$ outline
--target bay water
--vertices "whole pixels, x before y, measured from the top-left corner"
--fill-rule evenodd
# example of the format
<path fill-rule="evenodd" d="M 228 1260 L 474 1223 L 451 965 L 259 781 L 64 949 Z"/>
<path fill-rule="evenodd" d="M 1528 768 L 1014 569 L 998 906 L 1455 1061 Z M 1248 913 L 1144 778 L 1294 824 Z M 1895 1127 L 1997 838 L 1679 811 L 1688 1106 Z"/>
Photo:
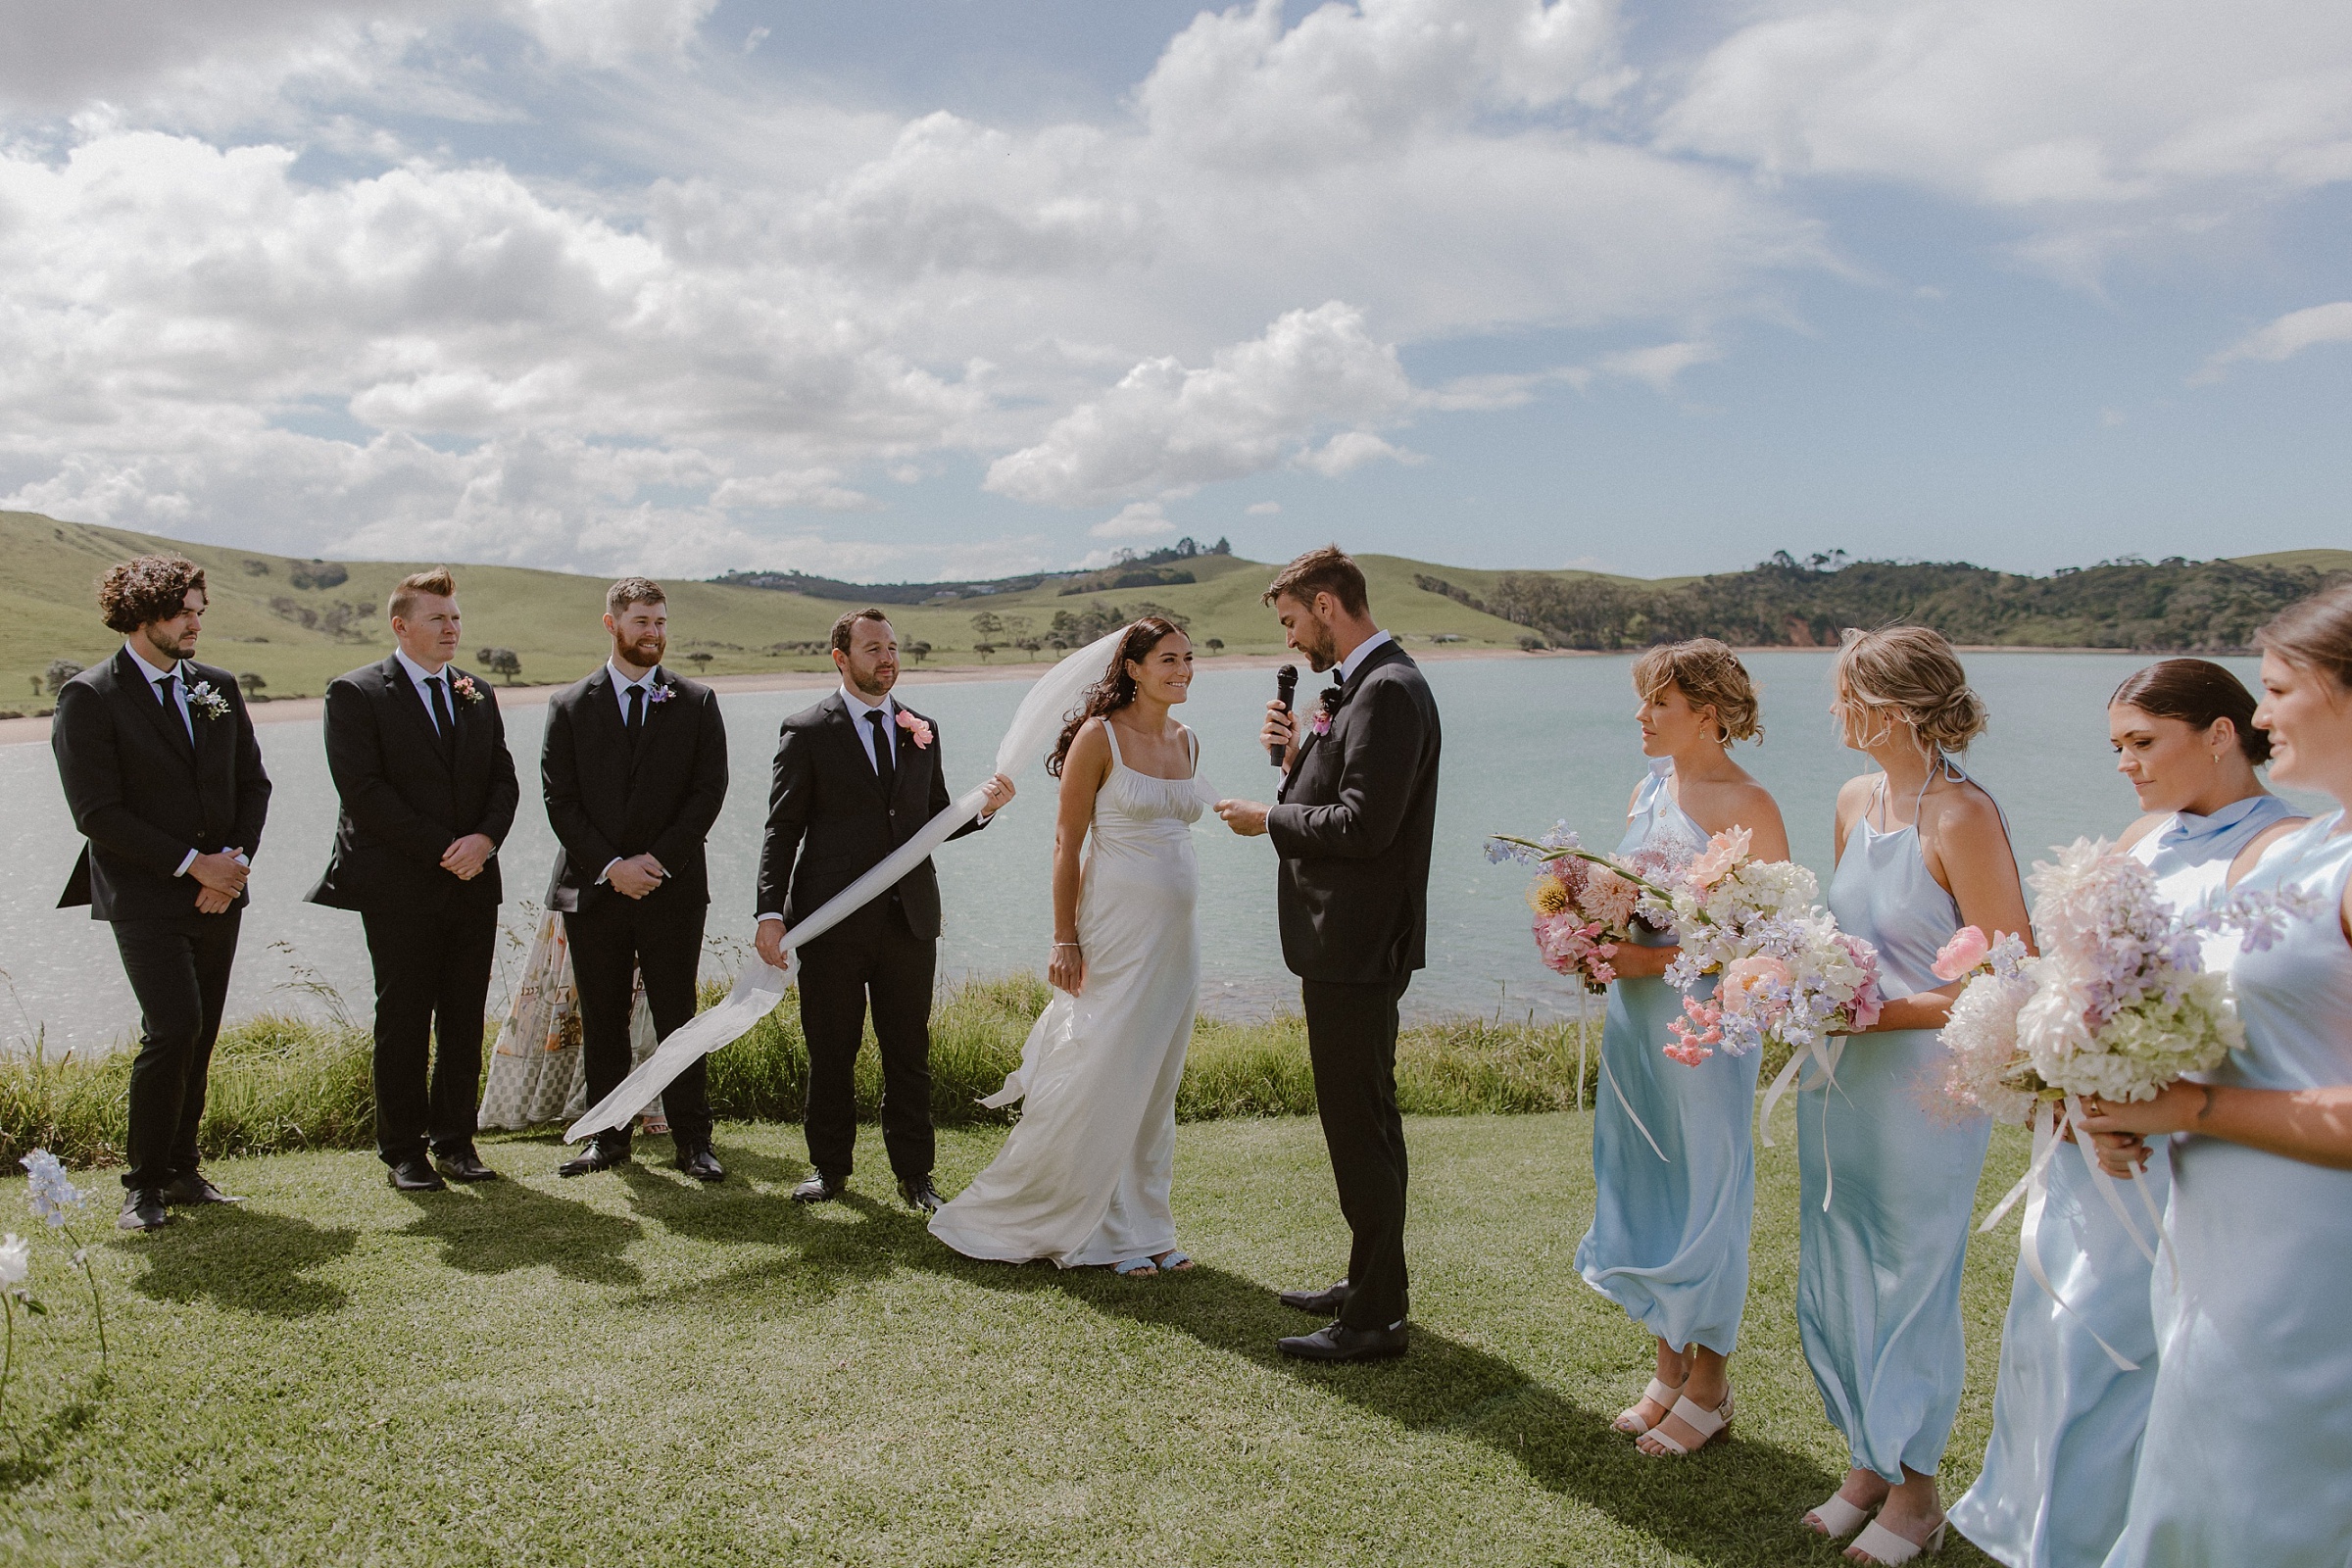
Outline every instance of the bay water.
<path fill-rule="evenodd" d="M 1409 1015 L 1568 1016 L 1586 1006 L 1580 988 L 1542 967 L 1530 938 L 1523 866 L 1489 864 L 1483 843 L 1494 831 L 1535 835 L 1563 819 L 1595 848 L 1613 849 L 1642 769 L 1627 656 L 1523 656 L 1425 662 L 1446 733 L 1432 885 L 1429 964 L 1405 997 Z M 79 848 L 46 745 L 0 747 L 0 961 L 14 998 L 0 997 L 0 1040 L 21 1051 L 39 1033 L 49 1052 L 105 1050 L 137 1034 L 136 1011 L 106 925 L 54 906 Z M 1965 656 L 1993 722 L 1966 762 L 2006 808 L 2022 862 L 2079 836 L 2119 833 L 2137 810 L 2106 741 L 2105 699 L 2145 656 L 2000 651 Z M 328 856 L 336 808 L 318 722 L 265 724 L 259 732 L 276 791 L 251 885 L 229 1017 L 272 1009 L 368 1017 L 372 991 L 359 916 L 301 902 Z M 937 857 L 946 907 L 942 977 L 1043 969 L 1051 941 L 1052 781 L 1032 767 L 1017 801 L 983 832 L 945 847 Z M 1835 793 L 1868 761 L 1838 745 L 1829 715 L 1831 655 L 1791 649 L 1743 656 L 1762 692 L 1766 738 L 1736 753 L 1780 801 L 1797 858 L 1829 880 Z M 1282 965 L 1274 909 L 1274 856 L 1266 839 L 1238 839 L 1210 815 L 1198 827 L 1205 1010 L 1244 1018 L 1297 1005 L 1297 986 Z M 726 694 L 732 788 L 709 848 L 713 890 L 704 974 L 730 976 L 747 951 L 777 724 L 820 694 L 794 691 Z M 1269 800 L 1277 776 L 1254 739 L 1273 675 L 1203 662 L 1182 716 L 1202 738 L 1201 773 L 1224 795 Z M 521 964 L 556 850 L 537 791 L 544 707 L 516 707 L 506 716 L 524 800 L 502 855 L 507 904 L 496 1006 Z M 936 721 L 952 787 L 977 784 L 1027 681 L 909 682 L 901 697 Z M 2254 661 L 2225 661 L 2252 685 Z"/>

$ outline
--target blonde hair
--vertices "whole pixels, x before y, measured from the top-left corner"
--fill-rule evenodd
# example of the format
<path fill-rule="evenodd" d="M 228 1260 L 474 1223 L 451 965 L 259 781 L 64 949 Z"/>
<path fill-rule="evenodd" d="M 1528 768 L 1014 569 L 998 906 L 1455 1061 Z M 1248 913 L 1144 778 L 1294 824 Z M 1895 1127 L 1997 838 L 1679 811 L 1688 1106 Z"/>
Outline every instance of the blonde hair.
<path fill-rule="evenodd" d="M 1845 629 L 1834 670 L 1846 702 L 1891 717 L 1913 729 L 1922 744 L 1939 753 L 1960 753 L 1986 728 L 1988 714 L 1982 697 L 1967 683 L 1964 668 L 1945 638 L 1929 627 L 1898 625 L 1869 631 Z"/>
<path fill-rule="evenodd" d="M 1719 640 L 1704 637 L 1649 648 L 1635 662 L 1632 672 L 1633 685 L 1645 702 L 1653 700 L 1670 685 L 1680 690 L 1691 709 L 1714 708 L 1722 744 L 1763 737 L 1759 705 L 1751 677 L 1730 647 Z"/>
<path fill-rule="evenodd" d="M 446 566 L 436 566 L 430 570 L 412 574 L 400 580 L 390 593 L 387 610 L 388 615 L 405 619 L 413 612 L 416 599 L 423 596 L 454 598 L 457 590 L 454 579 Z"/>
<path fill-rule="evenodd" d="M 2352 582 L 2340 582 L 2293 604 L 2278 612 L 2255 634 L 2257 645 L 2293 664 L 2328 675 L 2339 689 L 2352 691 Z"/>

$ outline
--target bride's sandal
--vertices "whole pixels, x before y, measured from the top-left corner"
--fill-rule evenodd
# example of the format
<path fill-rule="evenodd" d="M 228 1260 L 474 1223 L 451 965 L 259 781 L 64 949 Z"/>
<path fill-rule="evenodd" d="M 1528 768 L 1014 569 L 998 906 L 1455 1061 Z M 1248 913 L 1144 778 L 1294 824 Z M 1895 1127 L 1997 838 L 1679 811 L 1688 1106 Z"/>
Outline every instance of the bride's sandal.
<path fill-rule="evenodd" d="M 1840 1494 L 1835 1494 L 1805 1514 L 1805 1526 L 1834 1541 L 1851 1535 L 1869 1521 L 1873 1510 L 1849 1501 Z"/>
<path fill-rule="evenodd" d="M 1682 1392 L 1678 1387 L 1669 1387 L 1654 1377 L 1648 1381 L 1640 1402 L 1621 1411 L 1612 1424 L 1617 1430 L 1637 1438 L 1651 1430 L 1655 1423 L 1645 1421 L 1641 1414 L 1641 1401 L 1652 1404 L 1663 1412 L 1671 1412 Z"/>
<path fill-rule="evenodd" d="M 1113 1265 L 1114 1275 L 1127 1278 L 1149 1278 L 1156 1276 L 1160 1271 L 1152 1258 L 1147 1256 L 1126 1260 Z"/>
<path fill-rule="evenodd" d="M 1670 1411 L 1668 1420 L 1681 1422 L 1698 1441 L 1688 1446 L 1668 1433 L 1665 1420 L 1649 1429 L 1636 1446 L 1650 1457 L 1687 1456 L 1721 1440 L 1728 1440 L 1734 1409 L 1734 1396 L 1728 1386 L 1722 1402 L 1712 1410 L 1704 1409 L 1687 1396 L 1678 1398 Z"/>
<path fill-rule="evenodd" d="M 1178 1250 L 1171 1250 L 1151 1260 L 1160 1272 L 1184 1272 L 1192 1270 L 1196 1265 L 1188 1254 Z"/>
<path fill-rule="evenodd" d="M 1848 1550 L 1866 1553 L 1865 1560 L 1892 1568 L 1922 1555 L 1937 1555 L 1943 1547 L 1949 1521 L 1940 1521 L 1923 1543 L 1915 1543 L 1897 1534 L 1875 1518 L 1865 1527 Z"/>

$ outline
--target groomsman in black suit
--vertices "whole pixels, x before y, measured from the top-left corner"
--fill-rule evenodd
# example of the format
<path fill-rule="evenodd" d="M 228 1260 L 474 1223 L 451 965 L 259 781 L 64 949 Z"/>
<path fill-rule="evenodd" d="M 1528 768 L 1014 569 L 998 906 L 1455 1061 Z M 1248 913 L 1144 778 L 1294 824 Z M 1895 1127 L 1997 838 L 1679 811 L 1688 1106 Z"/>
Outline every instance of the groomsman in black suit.
<path fill-rule="evenodd" d="M 142 1038 L 131 1068 L 122 1230 L 149 1232 L 168 1222 L 167 1204 L 235 1202 L 199 1173 L 197 1141 L 209 1067 L 231 975 L 251 858 L 259 844 L 271 788 L 239 686 L 228 671 L 192 661 L 208 600 L 204 570 L 182 558 L 141 557 L 111 568 L 99 586 L 99 607 L 109 628 L 125 636 L 124 646 L 104 663 L 73 677 L 60 691 L 50 736 L 74 827 L 88 839 L 58 906 L 90 906 L 92 918 L 111 922 L 125 971 L 141 1011 Z"/>
<path fill-rule="evenodd" d="M 709 898 L 704 843 L 721 808 L 728 782 L 725 737 L 717 697 L 710 688 L 662 668 L 667 621 L 664 590 L 650 579 L 630 576 L 609 588 L 604 624 L 612 639 L 612 656 L 598 670 L 551 700 L 541 763 L 547 814 L 562 846 L 546 901 L 563 914 L 577 988 L 589 1103 L 602 1101 L 631 1070 L 632 975 L 641 972 L 658 1038 L 665 1038 L 697 1011 L 696 988 Z M 678 1168 L 703 1183 L 722 1181 L 725 1172 L 711 1153 L 706 1060 L 698 1056 L 662 1093 Z M 606 1170 L 630 1158 L 630 1133 L 626 1128 L 600 1134 L 585 1152 L 558 1167 L 566 1178 Z"/>
<path fill-rule="evenodd" d="M 330 682 L 325 702 L 325 745 L 341 808 L 331 859 L 310 900 L 362 913 L 375 983 L 373 1074 L 378 1147 L 393 1188 L 406 1192 L 443 1191 L 444 1178 L 466 1182 L 496 1179 L 474 1150 L 481 1043 L 502 889 L 496 855 L 519 804 L 517 779 L 491 686 L 452 666 L 463 628 L 454 580 L 445 567 L 405 577 L 391 592 L 388 609 L 396 652 Z"/>
<path fill-rule="evenodd" d="M 1318 1360 L 1364 1360 L 1399 1354 L 1406 1348 L 1406 1155 L 1393 1071 L 1400 997 L 1424 961 L 1427 899 L 1441 747 L 1439 712 L 1416 663 L 1371 619 L 1364 575 L 1336 546 L 1298 557 L 1265 592 L 1295 649 L 1318 671 L 1338 671 L 1310 722 L 1300 725 L 1280 702 L 1269 704 L 1261 740 L 1285 751 L 1285 778 L 1275 806 L 1220 801 L 1217 811 L 1239 834 L 1270 833 L 1279 856 L 1278 916 L 1286 963 L 1299 977 L 1319 1111 L 1352 1246 L 1348 1278 L 1325 1290 L 1283 1293 L 1286 1304 L 1336 1317 L 1321 1331 L 1279 1341 L 1287 1354 Z"/>
<path fill-rule="evenodd" d="M 844 684 L 832 697 L 784 720 L 774 763 L 770 810 L 758 877 L 758 952 L 780 967 L 787 920 L 798 922 L 862 875 L 952 804 L 934 724 L 891 696 L 900 669 L 896 635 L 882 611 L 869 608 L 841 616 L 832 629 L 831 653 Z M 796 1201 L 818 1202 L 838 1198 L 852 1172 L 856 1130 L 854 1069 L 870 1000 L 883 1072 L 882 1129 L 902 1198 L 925 1212 L 944 1206 L 934 1187 L 928 1031 L 942 907 L 935 868 L 926 858 L 887 892 L 800 951 L 799 1003 L 810 1061 L 806 1132 L 813 1173 L 793 1192 Z M 1015 794 L 1009 778 L 992 776 L 984 814 L 955 836 L 977 830 Z"/>

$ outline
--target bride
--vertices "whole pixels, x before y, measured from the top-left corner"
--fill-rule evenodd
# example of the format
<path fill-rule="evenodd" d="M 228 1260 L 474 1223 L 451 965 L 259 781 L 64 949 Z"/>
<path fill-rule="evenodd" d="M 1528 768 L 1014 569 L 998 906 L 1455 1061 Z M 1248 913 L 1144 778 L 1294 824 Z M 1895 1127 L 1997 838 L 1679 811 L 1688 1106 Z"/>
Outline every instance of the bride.
<path fill-rule="evenodd" d="M 1022 1115 L 995 1160 L 928 1222 L 934 1235 L 971 1257 L 1008 1261 L 1050 1258 L 1061 1267 L 1111 1265 L 1122 1275 L 1145 1276 L 1193 1266 L 1176 1246 L 1170 1206 L 1175 1101 L 1194 1021 L 1200 967 L 1195 912 L 1197 871 L 1189 831 L 1214 794 L 1197 779 L 1198 740 L 1170 711 L 1188 697 L 1194 656 L 1186 634 L 1156 615 L 1130 625 L 1078 710 L 1070 714 L 1047 769 L 1061 778 L 1053 871 L 1054 940 L 1048 973 L 1056 993 L 1027 1037 L 1020 1065 L 983 1104 L 996 1108 L 1024 1100 Z M 1080 860 L 1091 828 L 1092 853 Z"/>

